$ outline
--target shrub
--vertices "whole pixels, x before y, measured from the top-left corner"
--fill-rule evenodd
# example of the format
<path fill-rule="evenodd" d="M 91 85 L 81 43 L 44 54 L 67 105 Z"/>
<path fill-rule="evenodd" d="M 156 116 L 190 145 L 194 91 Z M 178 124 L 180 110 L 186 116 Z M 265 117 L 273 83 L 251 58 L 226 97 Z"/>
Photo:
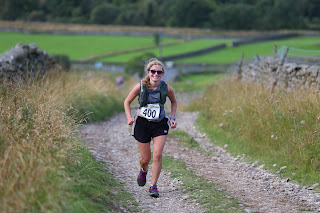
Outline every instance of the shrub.
<path fill-rule="evenodd" d="M 138 77 L 142 77 L 145 75 L 144 68 L 144 62 L 149 59 L 151 58 L 155 58 L 156 57 L 155 54 L 148 52 L 133 58 L 126 63 L 125 68 L 125 72 L 132 75 L 137 74 L 140 76 Z"/>
<path fill-rule="evenodd" d="M 71 63 L 69 57 L 66 55 L 62 55 L 62 54 L 60 55 L 54 55 L 54 57 L 56 61 L 65 71 L 69 71 L 71 67 Z"/>

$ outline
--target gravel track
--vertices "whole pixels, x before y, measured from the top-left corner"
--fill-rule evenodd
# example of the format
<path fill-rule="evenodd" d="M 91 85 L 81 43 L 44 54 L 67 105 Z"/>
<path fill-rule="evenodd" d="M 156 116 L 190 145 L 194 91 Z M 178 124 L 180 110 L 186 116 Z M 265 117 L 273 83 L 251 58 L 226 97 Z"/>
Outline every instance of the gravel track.
<path fill-rule="evenodd" d="M 289 179 L 282 179 L 274 174 L 268 172 L 253 162 L 249 163 L 242 157 L 233 157 L 224 149 L 214 145 L 206 136 L 205 134 L 198 131 L 194 123 L 198 114 L 193 112 L 179 112 L 177 115 L 178 129 L 188 132 L 190 136 L 200 143 L 205 150 L 211 153 L 210 155 L 192 149 L 181 147 L 178 142 L 173 140 L 173 138 L 169 138 L 164 149 L 164 155 L 171 156 L 178 160 L 186 162 L 188 166 L 196 174 L 204 178 L 217 184 L 231 195 L 239 200 L 244 211 L 249 212 L 320 212 L 320 193 L 317 193 L 309 187 L 303 187 L 289 181 Z M 147 190 L 151 180 L 151 170 L 149 167 L 149 173 L 147 177 L 147 184 L 143 187 L 139 187 L 135 181 L 139 171 L 139 160 L 140 156 L 135 139 L 130 134 L 130 128 L 126 123 L 126 118 L 124 112 L 113 117 L 107 121 L 85 125 L 80 128 L 80 132 L 92 154 L 98 160 L 105 161 L 108 165 L 113 175 L 120 180 L 124 182 L 127 189 L 134 197 L 142 209 L 142 212 L 205 212 L 198 203 L 188 198 L 179 188 L 179 181 L 171 178 L 163 170 L 160 176 L 158 183 L 160 198 L 157 199 L 149 197 Z"/>

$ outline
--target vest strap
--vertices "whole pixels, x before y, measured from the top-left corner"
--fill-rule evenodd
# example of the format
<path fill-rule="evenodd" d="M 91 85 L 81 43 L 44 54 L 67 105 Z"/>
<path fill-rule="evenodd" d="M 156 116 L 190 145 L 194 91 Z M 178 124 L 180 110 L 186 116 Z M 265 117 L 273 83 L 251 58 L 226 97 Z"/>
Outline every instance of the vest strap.
<path fill-rule="evenodd" d="M 147 105 L 148 103 L 148 94 L 149 96 L 148 88 L 144 85 L 142 83 L 142 79 L 140 82 L 140 90 L 139 103 L 140 107 L 143 107 Z M 165 104 L 168 91 L 167 84 L 165 81 L 160 81 L 160 91 L 155 91 L 158 93 L 160 92 L 160 103 L 164 105 Z"/>

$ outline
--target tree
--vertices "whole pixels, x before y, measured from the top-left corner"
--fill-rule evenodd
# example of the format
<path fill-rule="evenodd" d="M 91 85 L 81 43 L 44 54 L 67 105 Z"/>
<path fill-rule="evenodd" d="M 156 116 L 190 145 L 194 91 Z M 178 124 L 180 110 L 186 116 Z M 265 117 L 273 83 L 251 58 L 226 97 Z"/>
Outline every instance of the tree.
<path fill-rule="evenodd" d="M 1 19 L 7 20 L 26 19 L 26 18 L 33 10 L 37 10 L 39 8 L 39 4 L 38 0 L 1 0 L 2 5 L 0 8 L 0 13 Z"/>
<path fill-rule="evenodd" d="M 89 20 L 91 10 L 92 10 L 95 5 L 94 0 L 45 0 L 42 6 L 42 9 L 47 16 L 47 20 L 51 21 L 72 22 L 81 22 L 85 21 Z"/>
<path fill-rule="evenodd" d="M 119 8 L 111 4 L 104 4 L 96 7 L 92 10 L 90 20 L 91 23 L 100 24 L 110 24 L 114 23 L 114 21 L 118 16 L 121 11 Z"/>
<path fill-rule="evenodd" d="M 262 0 L 258 2 L 256 7 L 258 12 L 259 19 L 256 26 L 259 29 L 271 30 L 282 29 L 297 29 L 304 28 L 305 24 L 299 7 L 297 7 L 297 2 L 294 0 L 278 1 L 274 1 Z"/>
<path fill-rule="evenodd" d="M 141 26 L 145 25 L 143 18 L 143 15 L 140 8 L 138 4 L 126 4 L 121 7 L 121 11 L 119 15 L 115 21 L 116 24 L 125 25 L 130 25 Z"/>
<path fill-rule="evenodd" d="M 144 67 L 145 61 L 149 60 L 151 58 L 155 58 L 155 55 L 152 53 L 149 52 L 135 57 L 128 61 L 125 66 L 125 72 L 132 75 L 137 74 L 138 74 L 141 79 L 145 74 Z"/>
<path fill-rule="evenodd" d="M 33 11 L 29 14 L 28 19 L 30 21 L 39 21 L 37 22 L 41 21 L 44 22 L 46 20 L 44 12 L 40 10 L 35 10 L 37 11 Z"/>
<path fill-rule="evenodd" d="M 246 4 L 227 4 L 223 5 L 220 5 L 216 11 L 211 15 L 212 22 L 214 27 L 216 28 L 223 29 L 253 29 L 255 25 L 257 19 L 257 15 L 254 6 Z"/>
<path fill-rule="evenodd" d="M 170 11 L 172 15 L 170 19 L 169 20 L 169 26 L 184 27 L 201 27 L 208 26 L 210 22 L 210 14 L 213 10 L 213 9 L 209 3 L 205 0 L 175 0 L 170 10 Z"/>

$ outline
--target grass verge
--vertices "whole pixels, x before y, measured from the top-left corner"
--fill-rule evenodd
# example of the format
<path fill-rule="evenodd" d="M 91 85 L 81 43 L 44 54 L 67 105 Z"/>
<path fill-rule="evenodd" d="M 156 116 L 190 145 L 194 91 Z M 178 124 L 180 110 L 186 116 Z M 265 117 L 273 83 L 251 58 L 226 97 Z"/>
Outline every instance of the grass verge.
<path fill-rule="evenodd" d="M 278 171 L 283 165 L 288 167 L 281 171 L 281 175 L 289 177 L 294 180 L 298 181 L 302 184 L 311 185 L 320 181 L 319 136 L 320 119 L 318 110 L 320 106 L 320 100 L 318 94 L 311 91 L 303 91 L 287 92 L 280 90 L 273 93 L 259 86 L 226 80 L 208 88 L 203 97 L 202 101 L 196 104 L 202 111 L 199 124 L 215 143 L 222 146 L 228 144 L 228 148 L 234 155 L 245 154 L 261 164 L 266 164 L 267 168 L 273 171 Z"/>
<path fill-rule="evenodd" d="M 164 169 L 168 170 L 172 178 L 176 178 L 182 182 L 182 191 L 188 192 L 191 196 L 190 198 L 201 204 L 208 212 L 243 212 L 242 208 L 238 204 L 238 200 L 230 196 L 216 185 L 215 183 L 209 182 L 203 178 L 199 177 L 189 170 L 184 162 L 175 160 L 171 157 L 164 157 L 163 161 Z M 204 152 L 210 155 L 210 153 L 203 149 L 200 145 L 194 138 L 190 137 L 188 133 L 184 131 L 180 130 L 176 130 L 169 133 L 169 137 L 173 137 L 179 141 L 179 145 L 199 151 Z"/>
<path fill-rule="evenodd" d="M 172 136 L 179 139 L 180 143 L 184 146 L 190 148 L 200 148 L 200 144 L 193 138 L 189 136 L 189 134 L 184 131 L 180 130 L 174 130 L 176 131 L 171 131 L 169 132 L 170 136 Z"/>
<path fill-rule="evenodd" d="M 100 76 L 84 75 L 77 73 L 57 73 L 47 78 L 39 81 L 14 83 L 2 82 L 0 90 L 0 212 L 90 212 L 113 211 L 118 212 L 119 209 L 127 208 L 131 211 L 135 211 L 135 205 L 121 185 L 112 178 L 103 164 L 94 161 L 83 143 L 78 141 L 77 134 L 78 124 L 87 119 L 86 114 L 77 114 L 78 109 L 92 109 L 91 114 L 95 114 L 100 108 L 102 113 L 95 119 L 101 119 L 113 112 L 113 107 L 120 105 L 122 92 L 115 85 L 115 81 Z M 106 107 L 111 103 L 90 98 L 95 94 L 100 98 L 111 99 L 117 103 L 111 107 Z M 95 107 L 88 107 L 89 103 Z M 77 102 L 80 98 L 82 102 Z"/>
<path fill-rule="evenodd" d="M 68 187 L 70 195 L 68 203 L 71 205 L 66 206 L 65 211 L 70 212 L 123 212 L 124 210 L 132 212 L 138 212 L 139 210 L 138 205 L 131 194 L 125 190 L 123 183 L 121 183 L 112 176 L 109 172 L 106 164 L 100 161 L 96 161 L 89 152 L 86 146 L 84 146 L 82 142 L 79 142 L 79 148 L 72 153 L 64 165 L 67 177 L 72 181 L 71 187 Z"/>
<path fill-rule="evenodd" d="M 244 212 L 239 206 L 237 200 L 229 196 L 215 184 L 207 181 L 203 178 L 199 177 L 190 171 L 188 169 L 185 163 L 174 159 L 170 157 L 165 156 L 163 159 L 163 168 L 170 172 L 171 178 L 175 178 L 180 180 L 182 182 L 181 186 L 181 190 L 186 192 L 190 194 L 190 198 L 201 204 L 201 206 L 209 212 Z"/>

